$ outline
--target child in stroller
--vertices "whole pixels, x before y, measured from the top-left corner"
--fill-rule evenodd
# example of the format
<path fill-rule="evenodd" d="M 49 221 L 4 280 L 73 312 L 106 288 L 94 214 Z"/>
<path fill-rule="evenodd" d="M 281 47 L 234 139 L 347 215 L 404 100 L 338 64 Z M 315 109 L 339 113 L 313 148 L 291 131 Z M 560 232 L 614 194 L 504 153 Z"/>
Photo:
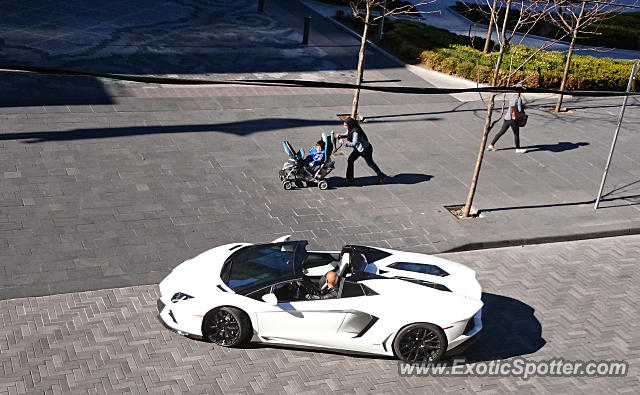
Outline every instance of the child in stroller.
<path fill-rule="evenodd" d="M 283 141 L 283 146 L 285 151 L 289 157 L 279 172 L 280 179 L 285 190 L 289 190 L 299 185 L 305 186 L 309 183 L 316 183 L 321 190 L 328 189 L 328 182 L 324 179 L 334 168 L 334 161 L 329 158 L 333 152 L 335 145 L 333 141 L 333 132 L 330 139 L 325 133 L 322 133 L 322 138 L 310 152 L 305 159 L 303 148 L 296 152 L 288 141 Z"/>

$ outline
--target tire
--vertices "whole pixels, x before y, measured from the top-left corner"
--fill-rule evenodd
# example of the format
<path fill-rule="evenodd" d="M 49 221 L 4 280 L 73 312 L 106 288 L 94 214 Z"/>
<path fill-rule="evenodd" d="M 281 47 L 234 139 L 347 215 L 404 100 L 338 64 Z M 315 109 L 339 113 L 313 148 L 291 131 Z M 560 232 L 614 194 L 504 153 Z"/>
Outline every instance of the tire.
<path fill-rule="evenodd" d="M 328 184 L 327 181 L 323 180 L 318 183 L 319 190 L 326 190 L 328 188 Z"/>
<path fill-rule="evenodd" d="M 293 188 L 293 184 L 289 181 L 285 181 L 283 184 L 283 188 L 286 190 L 291 190 Z"/>
<path fill-rule="evenodd" d="M 439 360 L 444 354 L 448 345 L 446 337 L 442 329 L 435 325 L 426 323 L 415 323 L 406 326 L 399 331 L 393 343 L 393 349 L 397 357 L 402 360 L 409 363 L 413 363 L 434 362 Z"/>
<path fill-rule="evenodd" d="M 203 339 L 209 342 L 225 347 L 236 347 L 244 345 L 249 341 L 253 331 L 250 320 L 246 313 L 236 308 L 230 307 L 222 307 L 208 312 L 203 319 L 202 327 Z"/>

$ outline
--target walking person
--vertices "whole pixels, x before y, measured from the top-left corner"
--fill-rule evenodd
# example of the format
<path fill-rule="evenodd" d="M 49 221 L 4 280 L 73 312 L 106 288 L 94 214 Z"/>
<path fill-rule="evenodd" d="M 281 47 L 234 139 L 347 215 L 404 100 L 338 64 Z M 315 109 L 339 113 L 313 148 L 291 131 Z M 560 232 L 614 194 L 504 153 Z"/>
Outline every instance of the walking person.
<path fill-rule="evenodd" d="M 387 176 L 382 172 L 373 159 L 373 148 L 366 135 L 355 119 L 349 117 L 344 120 L 344 126 L 347 131 L 341 134 L 336 134 L 336 138 L 339 138 L 342 143 L 344 138 L 344 145 L 354 148 L 347 160 L 347 165 L 345 186 L 354 185 L 354 163 L 360 156 L 364 157 L 367 164 L 376 174 L 378 178 L 378 184 L 383 184 Z"/>
<path fill-rule="evenodd" d="M 504 116 L 504 121 L 500 131 L 496 134 L 491 143 L 487 148 L 488 151 L 496 151 L 494 146 L 501 136 L 506 132 L 508 128 L 511 128 L 514 134 L 514 139 L 516 148 L 515 153 L 526 153 L 526 149 L 520 148 L 519 129 L 520 128 L 517 120 L 519 115 L 523 113 L 523 104 L 520 91 L 508 94 L 508 106 Z"/>

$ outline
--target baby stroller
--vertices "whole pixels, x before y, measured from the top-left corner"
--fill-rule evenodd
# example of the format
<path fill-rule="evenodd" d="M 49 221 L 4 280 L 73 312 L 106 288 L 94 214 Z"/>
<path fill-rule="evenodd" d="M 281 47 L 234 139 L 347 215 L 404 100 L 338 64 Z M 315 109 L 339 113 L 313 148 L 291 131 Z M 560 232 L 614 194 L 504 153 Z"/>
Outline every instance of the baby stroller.
<path fill-rule="evenodd" d="M 288 141 L 283 141 L 283 146 L 285 151 L 289 157 L 279 172 L 280 179 L 285 190 L 290 190 L 300 185 L 306 186 L 310 183 L 316 183 L 321 190 L 326 190 L 329 184 L 324 179 L 334 168 L 334 161 L 330 158 L 335 146 L 332 133 L 330 138 L 324 133 L 322 133 L 322 140 L 325 144 L 325 153 L 324 158 L 320 163 L 310 167 L 305 164 L 304 158 L 305 152 L 301 148 L 297 153 Z"/>

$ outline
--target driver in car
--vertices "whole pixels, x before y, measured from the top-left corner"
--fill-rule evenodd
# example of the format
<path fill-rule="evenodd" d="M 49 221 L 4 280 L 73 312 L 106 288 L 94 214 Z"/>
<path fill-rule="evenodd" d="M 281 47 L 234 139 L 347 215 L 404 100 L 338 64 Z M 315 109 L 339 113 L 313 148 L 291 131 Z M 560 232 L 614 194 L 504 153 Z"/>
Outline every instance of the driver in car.
<path fill-rule="evenodd" d="M 338 292 L 335 286 L 337 281 L 337 274 L 333 271 L 328 271 L 326 275 L 327 288 L 319 295 L 307 293 L 303 296 L 305 300 L 315 300 L 334 299 L 338 297 Z"/>

